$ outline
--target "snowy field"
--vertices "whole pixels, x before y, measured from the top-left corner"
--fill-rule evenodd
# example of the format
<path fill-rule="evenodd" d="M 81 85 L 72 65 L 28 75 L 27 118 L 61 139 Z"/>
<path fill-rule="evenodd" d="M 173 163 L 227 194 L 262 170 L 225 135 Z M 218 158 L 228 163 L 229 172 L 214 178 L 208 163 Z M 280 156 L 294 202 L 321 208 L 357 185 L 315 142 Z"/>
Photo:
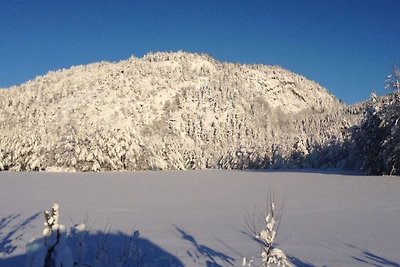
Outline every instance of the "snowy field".
<path fill-rule="evenodd" d="M 96 244 L 105 237 L 95 231 L 111 229 L 106 239 L 109 253 L 117 253 L 127 241 L 133 230 L 140 230 L 139 244 L 148 266 L 241 266 L 243 256 L 249 257 L 258 255 L 259 247 L 246 235 L 247 229 L 246 223 L 254 212 L 258 216 L 267 206 L 269 192 L 273 192 L 277 206 L 284 209 L 277 239 L 279 248 L 283 249 L 296 266 L 400 266 L 400 177 L 371 177 L 350 175 L 297 172 L 207 171 L 186 171 L 95 173 L 20 173 L 0 172 L 0 267 L 25 266 L 25 245 L 32 238 L 41 236 L 44 219 L 41 211 L 50 209 L 53 202 L 60 203 L 60 222 L 69 227 L 86 219 L 91 231 L 87 238 L 88 244 Z"/>

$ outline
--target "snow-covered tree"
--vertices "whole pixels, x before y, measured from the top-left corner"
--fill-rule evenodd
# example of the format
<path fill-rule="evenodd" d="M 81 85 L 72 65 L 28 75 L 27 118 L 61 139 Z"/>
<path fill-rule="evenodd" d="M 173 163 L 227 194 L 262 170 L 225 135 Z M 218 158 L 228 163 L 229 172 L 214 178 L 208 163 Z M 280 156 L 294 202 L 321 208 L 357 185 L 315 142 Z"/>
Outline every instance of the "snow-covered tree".
<path fill-rule="evenodd" d="M 363 119 L 360 125 L 353 127 L 352 141 L 357 145 L 354 151 L 361 160 L 363 164 L 363 168 L 366 173 L 374 175 L 396 175 L 400 174 L 400 91 L 398 90 L 388 95 L 376 99 L 367 104 Z"/>
<path fill-rule="evenodd" d="M 400 69 L 395 65 L 393 65 L 393 67 L 392 71 L 390 75 L 388 75 L 387 79 L 385 82 L 385 88 L 388 89 L 396 90 L 400 90 Z"/>

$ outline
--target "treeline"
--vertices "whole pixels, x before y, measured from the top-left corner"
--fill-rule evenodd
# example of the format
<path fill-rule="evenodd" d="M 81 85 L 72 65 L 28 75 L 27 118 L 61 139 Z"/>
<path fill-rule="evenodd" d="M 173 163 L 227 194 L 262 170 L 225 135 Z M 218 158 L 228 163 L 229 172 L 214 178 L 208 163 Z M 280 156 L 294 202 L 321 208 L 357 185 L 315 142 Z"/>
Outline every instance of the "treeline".
<path fill-rule="evenodd" d="M 369 174 L 376 175 L 400 175 L 400 91 L 398 90 L 389 95 L 381 98 L 374 97 L 367 102 L 363 119 L 359 126 L 353 126 L 352 139 L 357 149 L 357 153 L 362 162 L 362 170 Z"/>

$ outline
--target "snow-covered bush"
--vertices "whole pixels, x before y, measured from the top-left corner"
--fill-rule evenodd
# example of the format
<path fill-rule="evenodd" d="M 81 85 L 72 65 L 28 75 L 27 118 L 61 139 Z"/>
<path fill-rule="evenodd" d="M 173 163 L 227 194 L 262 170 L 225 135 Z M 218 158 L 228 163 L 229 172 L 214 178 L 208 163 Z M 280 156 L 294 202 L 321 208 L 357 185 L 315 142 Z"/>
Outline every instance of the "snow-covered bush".
<path fill-rule="evenodd" d="M 59 223 L 59 205 L 54 203 L 51 212 L 46 211 L 44 212 L 45 220 L 45 227 L 42 234 L 43 238 L 33 240 L 27 244 L 27 267 L 70 267 L 74 266 L 72 252 L 71 248 L 67 245 L 66 240 L 67 234 L 65 226 Z"/>
<path fill-rule="evenodd" d="M 275 203 L 271 200 L 269 204 L 269 210 L 264 222 L 264 229 L 258 230 L 256 228 L 256 224 L 254 218 L 251 224 L 248 221 L 248 226 L 255 241 L 260 245 L 261 251 L 260 256 L 261 262 L 257 261 L 258 257 L 254 257 L 250 259 L 243 258 L 243 266 L 249 266 L 247 267 L 256 266 L 268 267 L 277 266 L 292 266 L 283 250 L 276 247 L 274 242 L 276 237 L 279 225 L 279 221 L 281 217 L 281 212 L 275 213 Z"/>

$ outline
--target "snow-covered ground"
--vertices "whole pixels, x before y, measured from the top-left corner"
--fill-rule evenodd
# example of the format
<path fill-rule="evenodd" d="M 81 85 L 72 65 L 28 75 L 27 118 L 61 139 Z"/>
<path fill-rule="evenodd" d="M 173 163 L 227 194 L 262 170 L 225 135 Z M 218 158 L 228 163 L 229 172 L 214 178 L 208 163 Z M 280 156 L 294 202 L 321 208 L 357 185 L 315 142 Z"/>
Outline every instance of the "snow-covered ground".
<path fill-rule="evenodd" d="M 277 206 L 284 209 L 277 239 L 279 248 L 283 249 L 296 266 L 400 266 L 400 177 L 372 177 L 338 174 L 325 174 L 301 172 L 266 172 L 209 170 L 199 171 L 128 172 L 80 173 L 22 173 L 0 172 L 0 267 L 23 266 L 25 262 L 25 245 L 32 238 L 41 236 L 44 219 L 41 213 L 55 202 L 60 203 L 60 221 L 68 227 L 83 221 L 86 217 L 91 230 L 88 242 L 95 243 L 103 237 L 95 231 L 112 228 L 107 240 L 110 251 L 118 251 L 133 230 L 139 230 L 141 238 L 139 243 L 147 257 L 147 262 L 156 266 L 168 266 L 172 264 L 191 266 L 240 266 L 243 256 L 249 257 L 258 255 L 259 248 L 247 235 L 246 223 L 254 212 L 261 217 L 269 199 L 269 193 L 273 193 Z"/>

